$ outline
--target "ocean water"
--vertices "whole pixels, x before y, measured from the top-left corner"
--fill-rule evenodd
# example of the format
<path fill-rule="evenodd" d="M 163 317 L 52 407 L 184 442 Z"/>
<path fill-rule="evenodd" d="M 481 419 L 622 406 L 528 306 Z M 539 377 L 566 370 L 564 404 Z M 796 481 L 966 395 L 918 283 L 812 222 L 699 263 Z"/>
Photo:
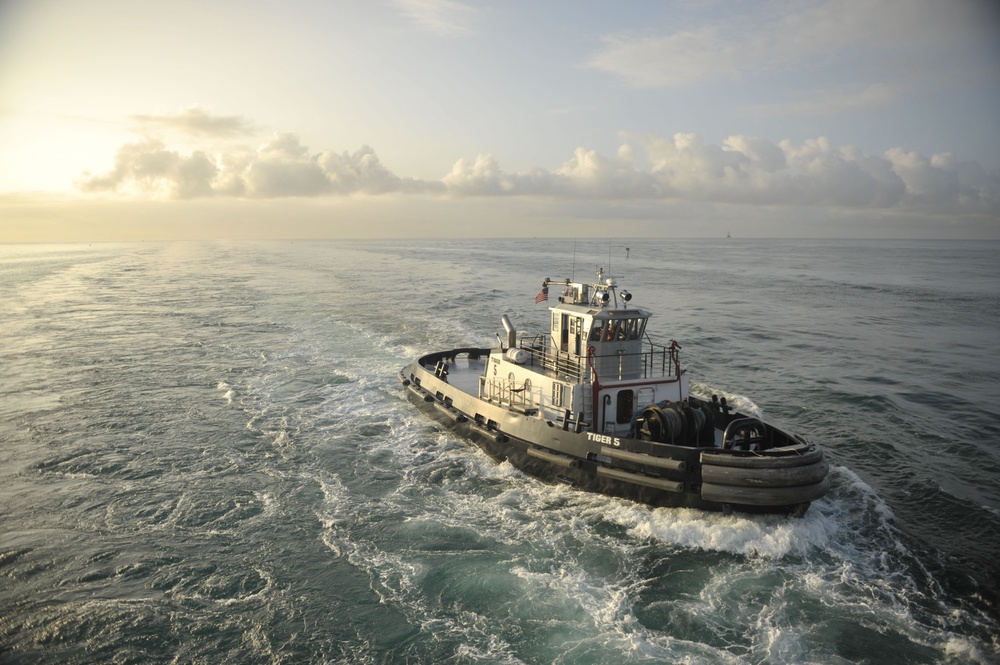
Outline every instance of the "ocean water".
<path fill-rule="evenodd" d="M 1000 661 L 1000 243 L 860 241 L 633 240 L 566 243 L 538 240 L 420 242 L 164 243 L 0 246 L 0 663 L 125 663 L 987 663 Z M 597 263 L 609 264 L 638 304 L 656 312 L 649 331 L 660 340 L 677 339 L 694 385 L 721 393 L 826 446 L 833 490 L 801 519 L 660 509 L 542 484 L 488 458 L 427 419 L 408 403 L 395 373 L 419 353 L 453 345 L 492 344 L 504 312 L 525 332 L 541 328 L 548 310 L 532 301 L 544 277 L 587 277 Z"/>

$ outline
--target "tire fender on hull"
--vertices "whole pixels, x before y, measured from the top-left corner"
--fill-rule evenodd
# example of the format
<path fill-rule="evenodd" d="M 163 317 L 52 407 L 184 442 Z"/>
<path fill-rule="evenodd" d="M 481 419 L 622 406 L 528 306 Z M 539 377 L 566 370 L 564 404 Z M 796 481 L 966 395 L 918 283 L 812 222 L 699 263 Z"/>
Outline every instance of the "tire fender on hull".
<path fill-rule="evenodd" d="M 715 466 L 749 468 L 760 468 L 767 469 L 771 468 L 804 466 L 822 460 L 824 456 L 822 449 L 811 446 L 803 454 L 790 454 L 781 456 L 770 454 L 745 456 L 707 451 L 702 451 L 700 456 L 701 464 Z"/>
<path fill-rule="evenodd" d="M 810 485 L 791 487 L 743 487 L 702 483 L 701 494 L 704 500 L 726 504 L 760 506 L 789 506 L 811 502 L 824 496 L 829 490 L 829 478 L 825 478 L 820 482 Z"/>
<path fill-rule="evenodd" d="M 825 458 L 806 466 L 770 468 L 746 468 L 702 465 L 702 482 L 710 484 L 753 488 L 772 487 L 793 487 L 816 484 L 822 481 L 827 475 L 829 468 Z"/>

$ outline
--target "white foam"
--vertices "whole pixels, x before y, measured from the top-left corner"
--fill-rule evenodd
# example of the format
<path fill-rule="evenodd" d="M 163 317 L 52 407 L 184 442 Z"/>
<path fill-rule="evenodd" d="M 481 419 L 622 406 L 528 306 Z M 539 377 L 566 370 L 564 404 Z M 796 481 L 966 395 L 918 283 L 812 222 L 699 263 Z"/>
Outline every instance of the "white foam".
<path fill-rule="evenodd" d="M 691 393 L 699 396 L 703 399 L 709 399 L 712 394 L 717 395 L 720 399 L 724 398 L 731 409 L 733 409 L 759 419 L 764 419 L 764 413 L 762 409 L 748 397 L 743 395 L 712 387 L 706 384 L 696 382 L 692 382 L 691 387 Z"/>
<path fill-rule="evenodd" d="M 996 657 L 1000 652 L 1000 646 L 997 642 L 1000 637 L 994 636 L 993 655 L 988 654 L 970 639 L 962 636 L 950 636 L 946 638 L 943 650 L 949 661 L 958 664 L 973 663 L 985 665 L 997 662 Z"/>
<path fill-rule="evenodd" d="M 229 384 L 224 381 L 220 381 L 217 385 L 217 390 L 224 392 L 223 396 L 226 400 L 228 404 L 233 404 L 234 392 L 232 388 Z"/>
<path fill-rule="evenodd" d="M 790 519 L 784 516 L 751 516 L 740 514 L 726 515 L 686 509 L 650 509 L 637 504 L 622 502 L 613 504 L 605 514 L 609 520 L 628 528 L 630 533 L 638 538 L 655 540 L 687 548 L 779 559 L 791 554 L 803 554 L 812 550 L 824 548 L 838 528 L 837 523 L 818 511 L 810 510 L 803 519 Z"/>

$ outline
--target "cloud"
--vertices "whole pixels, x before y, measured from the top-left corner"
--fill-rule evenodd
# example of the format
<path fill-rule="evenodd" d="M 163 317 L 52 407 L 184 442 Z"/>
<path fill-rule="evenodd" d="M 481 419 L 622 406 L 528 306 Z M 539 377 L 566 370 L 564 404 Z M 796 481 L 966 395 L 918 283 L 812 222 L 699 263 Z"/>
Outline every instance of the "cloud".
<path fill-rule="evenodd" d="M 102 176 L 85 178 L 79 187 L 89 192 L 121 189 L 132 186 L 146 192 L 160 193 L 172 198 L 184 199 L 212 195 L 211 183 L 219 170 L 205 153 L 198 151 L 186 156 L 167 149 L 159 140 L 148 139 L 124 146 L 117 152 L 114 170 Z"/>
<path fill-rule="evenodd" d="M 371 147 L 363 146 L 353 153 L 326 151 L 312 156 L 295 133 L 281 133 L 274 136 L 255 150 L 241 150 L 211 156 L 200 150 L 187 155 L 168 149 L 160 140 L 144 139 L 121 147 L 117 152 L 114 169 L 107 174 L 95 176 L 86 174 L 79 184 L 80 189 L 87 192 L 114 191 L 150 195 L 163 198 L 184 199 L 218 196 L 253 198 L 308 197 L 335 195 L 441 192 L 444 187 L 439 183 L 400 178 L 384 167 Z"/>
<path fill-rule="evenodd" d="M 929 157 L 895 148 L 882 155 L 866 155 L 854 146 L 834 147 L 824 137 L 795 144 L 787 140 L 776 144 L 761 138 L 731 136 L 720 145 L 708 144 L 697 134 L 679 133 L 671 137 L 646 136 L 635 138 L 638 148 L 625 143 L 613 158 L 580 148 L 556 171 L 535 170 L 527 174 L 505 173 L 493 157 L 483 155 L 472 162 L 460 159 L 442 182 L 452 196 L 543 196 L 582 199 L 634 199 L 778 206 L 825 206 L 955 214 L 968 213 L 1000 214 L 1000 174 L 989 174 L 976 162 L 959 162 L 951 153 Z"/>
<path fill-rule="evenodd" d="M 637 87 L 676 87 L 720 79 L 730 80 L 774 70 L 802 70 L 815 66 L 817 61 L 867 42 L 877 12 L 856 12 L 859 2 L 806 2 L 789 5 L 772 3 L 764 6 L 755 5 L 752 13 L 744 15 L 732 13 L 717 21 L 662 33 L 650 32 L 641 33 L 627 32 L 602 36 L 603 48 L 593 55 L 588 63 L 591 67 L 614 75 Z"/>
<path fill-rule="evenodd" d="M 471 162 L 461 159 L 456 162 L 451 171 L 441 181 L 449 195 L 459 197 L 467 196 L 526 195 L 552 195 L 558 193 L 559 186 L 554 175 L 540 169 L 524 174 L 507 174 L 502 171 L 498 162 L 492 155 L 481 155 Z"/>
<path fill-rule="evenodd" d="M 177 112 L 159 115 L 134 115 L 131 119 L 144 128 L 161 128 L 177 130 L 189 135 L 202 137 L 209 136 L 220 138 L 249 135 L 253 133 L 253 125 L 242 116 L 215 115 L 197 105 Z"/>
<path fill-rule="evenodd" d="M 450 37 L 470 35 L 474 33 L 473 25 L 478 15 L 477 10 L 457 0 L 395 0 L 395 4 L 403 14 L 423 29 L 437 35 Z"/>
<path fill-rule="evenodd" d="M 841 78 L 847 72 L 856 79 L 832 91 L 826 88 L 802 91 L 798 99 L 758 108 L 758 112 L 807 114 L 835 112 L 882 106 L 910 94 L 973 80 L 997 81 L 997 70 L 993 45 L 1000 14 L 986 3 L 969 0 L 943 3 L 932 0 L 884 0 L 875 4 L 851 0 L 804 0 L 797 2 L 752 3 L 743 15 L 733 6 L 724 18 L 657 31 L 612 33 L 601 37 L 602 45 L 588 60 L 588 67 L 614 75 L 633 87 L 665 88 L 766 77 L 780 73 L 813 73 L 824 68 L 836 68 Z"/>
<path fill-rule="evenodd" d="M 485 197 L 529 197 L 589 201 L 623 201 L 628 200 L 715 203 L 767 206 L 826 206 L 857 209 L 885 209 L 946 214 L 1000 214 L 1000 174 L 989 174 L 976 162 L 960 161 L 950 152 L 929 157 L 897 147 L 881 155 L 867 155 L 855 146 L 834 146 L 824 137 L 797 143 L 734 135 L 715 145 L 693 133 L 678 133 L 671 136 L 629 136 L 613 156 L 580 147 L 557 169 L 538 168 L 522 173 L 507 173 L 492 155 L 480 155 L 473 160 L 459 159 L 439 182 L 400 177 L 383 165 L 372 148 L 364 145 L 353 152 L 311 152 L 294 133 L 278 133 L 254 149 L 244 148 L 213 154 L 198 149 L 185 155 L 154 139 L 145 139 L 120 147 L 112 170 L 104 175 L 85 176 L 78 185 L 85 192 L 113 191 L 173 199 L 232 197 L 255 199 L 423 194 L 452 198 Z"/>

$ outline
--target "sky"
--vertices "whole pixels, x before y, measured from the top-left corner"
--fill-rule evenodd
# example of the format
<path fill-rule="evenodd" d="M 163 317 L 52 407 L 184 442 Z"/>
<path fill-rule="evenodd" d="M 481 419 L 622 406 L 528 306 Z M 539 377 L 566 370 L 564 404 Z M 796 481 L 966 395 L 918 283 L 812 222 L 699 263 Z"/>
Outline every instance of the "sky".
<path fill-rule="evenodd" d="M 546 237 L 812 237 L 1000 239 L 1000 4 L 992 0 L 665 0 L 660 2 L 400 0 L 0 0 L 0 242 L 207 239 Z"/>

